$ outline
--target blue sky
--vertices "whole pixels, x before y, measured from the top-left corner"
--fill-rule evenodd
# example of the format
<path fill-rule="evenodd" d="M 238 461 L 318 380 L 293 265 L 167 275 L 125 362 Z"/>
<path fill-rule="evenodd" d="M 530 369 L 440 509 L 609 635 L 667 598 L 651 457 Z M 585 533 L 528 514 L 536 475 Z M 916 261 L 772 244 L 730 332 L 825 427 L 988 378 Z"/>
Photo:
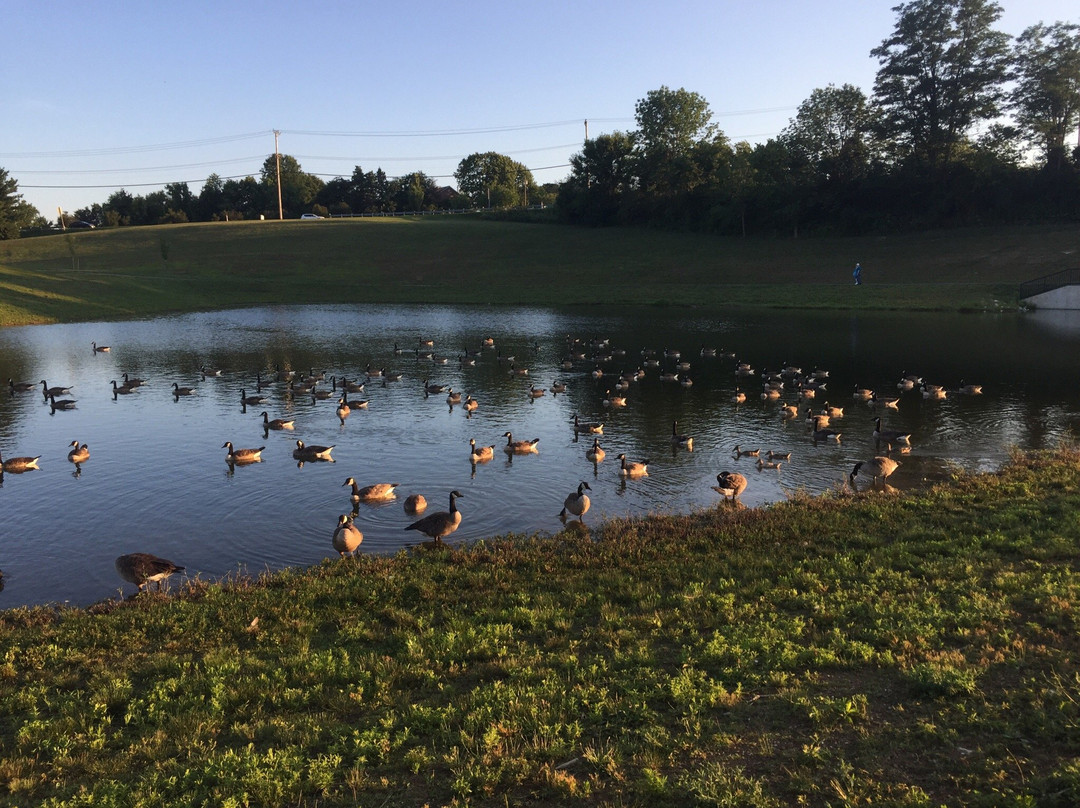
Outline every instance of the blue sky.
<path fill-rule="evenodd" d="M 755 3 L 724 0 L 529 2 L 278 2 L 32 2 L 0 1 L 6 32 L 0 56 L 0 165 L 16 178 L 24 198 L 47 216 L 103 201 L 121 185 L 134 194 L 150 193 L 168 182 L 188 180 L 196 194 L 207 175 L 254 176 L 274 146 L 273 129 L 281 130 L 280 151 L 296 156 L 305 170 L 329 178 L 382 167 L 391 177 L 420 170 L 448 185 L 460 159 L 473 152 L 498 151 L 532 168 L 539 183 L 563 180 L 570 155 L 580 150 L 587 118 L 589 135 L 634 128 L 634 103 L 662 85 L 696 91 L 709 102 L 716 123 L 731 139 L 761 142 L 779 133 L 815 88 L 851 82 L 870 94 L 878 65 L 869 53 L 894 29 L 896 0 L 761 0 Z M 1035 22 L 1080 21 L 1076 0 L 1003 0 L 1000 28 L 1014 35 Z"/>

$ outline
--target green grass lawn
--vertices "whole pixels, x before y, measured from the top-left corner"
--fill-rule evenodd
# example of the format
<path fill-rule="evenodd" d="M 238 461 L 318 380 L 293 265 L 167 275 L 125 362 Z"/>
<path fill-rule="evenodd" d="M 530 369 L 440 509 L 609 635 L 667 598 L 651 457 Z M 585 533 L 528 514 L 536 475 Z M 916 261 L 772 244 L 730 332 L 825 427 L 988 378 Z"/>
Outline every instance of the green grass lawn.
<path fill-rule="evenodd" d="M 1076 227 L 1001 228 L 848 239 L 748 240 L 634 229 L 594 229 L 492 221 L 460 216 L 410 218 L 196 224 L 90 231 L 0 243 L 0 325 L 98 319 L 120 319 L 159 313 L 262 304 L 348 302 L 526 304 L 530 305 L 621 304 L 978 310 L 1014 307 L 1019 282 L 1078 265 Z M 864 266 L 864 285 L 854 290 L 850 272 L 857 259 Z"/>
<path fill-rule="evenodd" d="M 966 476 L 923 493 L 842 494 L 796 500 L 765 509 L 718 508 L 684 516 L 612 521 L 588 531 L 573 527 L 554 537 L 505 537 L 462 548 L 339 561 L 218 586 L 200 582 L 87 610 L 19 609 L 0 613 L 0 796 L 5 804 L 24 806 L 242 805 L 721 806 L 1074 806 L 1080 802 L 1080 453 L 1018 457 L 998 475 Z"/>

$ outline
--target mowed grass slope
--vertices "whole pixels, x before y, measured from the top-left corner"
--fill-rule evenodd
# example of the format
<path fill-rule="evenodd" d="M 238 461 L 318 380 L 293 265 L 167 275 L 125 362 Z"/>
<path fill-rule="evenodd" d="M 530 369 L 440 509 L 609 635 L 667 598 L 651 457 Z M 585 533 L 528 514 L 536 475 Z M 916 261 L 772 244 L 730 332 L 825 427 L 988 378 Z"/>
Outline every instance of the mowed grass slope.
<path fill-rule="evenodd" d="M 515 537 L 388 558 L 366 556 L 219 586 L 199 582 L 90 610 L 22 609 L 0 612 L 0 803 L 19 806 L 587 806 L 1074 806 L 1080 801 L 1080 454 L 1065 449 L 1053 455 L 1019 457 L 999 475 L 967 476 L 925 492 L 799 499 L 767 509 L 717 508 L 690 515 L 611 521 L 588 532 L 575 524 L 555 537 Z"/>
<path fill-rule="evenodd" d="M 263 304 L 358 302 L 401 303 L 431 302 L 551 305 L 587 303 L 925 309 L 989 309 L 1014 306 L 1019 282 L 1079 264 L 1076 227 L 1001 228 L 851 239 L 754 240 L 620 228 L 598 229 L 494 221 L 458 216 L 373 219 L 198 224 L 88 231 L 0 243 L 0 325 L 122 318 L 160 313 Z M 854 294 L 850 273 L 856 259 L 864 265 L 864 285 Z"/>

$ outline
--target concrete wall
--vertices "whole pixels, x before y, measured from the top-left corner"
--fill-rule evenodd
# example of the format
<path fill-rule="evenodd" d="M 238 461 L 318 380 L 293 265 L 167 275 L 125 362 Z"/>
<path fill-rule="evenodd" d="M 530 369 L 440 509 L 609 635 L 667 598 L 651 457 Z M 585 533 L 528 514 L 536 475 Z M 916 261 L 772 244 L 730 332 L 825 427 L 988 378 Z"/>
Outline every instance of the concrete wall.
<path fill-rule="evenodd" d="M 1021 300 L 1022 304 L 1039 309 L 1072 310 L 1080 310 L 1080 285 L 1071 285 L 1062 287 Z"/>

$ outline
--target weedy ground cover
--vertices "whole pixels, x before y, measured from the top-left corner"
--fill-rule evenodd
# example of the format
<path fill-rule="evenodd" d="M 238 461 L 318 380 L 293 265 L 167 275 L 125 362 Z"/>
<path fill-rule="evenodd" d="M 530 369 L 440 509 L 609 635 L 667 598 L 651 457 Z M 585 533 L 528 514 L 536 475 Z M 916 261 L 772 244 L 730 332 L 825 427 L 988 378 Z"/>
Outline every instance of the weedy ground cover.
<path fill-rule="evenodd" d="M 921 493 L 874 492 L 801 498 L 765 509 L 720 507 L 695 514 L 610 521 L 590 531 L 574 525 L 556 536 L 507 536 L 464 547 L 430 547 L 394 557 L 360 557 L 248 580 L 194 581 L 166 593 L 79 610 L 36 608 L 0 612 L 0 793 L 7 804 L 31 806 L 276 805 L 733 805 L 1074 805 L 1080 803 L 1080 568 L 1080 451 L 1066 447 L 1054 453 L 1018 457 L 998 474 L 966 476 Z"/>

